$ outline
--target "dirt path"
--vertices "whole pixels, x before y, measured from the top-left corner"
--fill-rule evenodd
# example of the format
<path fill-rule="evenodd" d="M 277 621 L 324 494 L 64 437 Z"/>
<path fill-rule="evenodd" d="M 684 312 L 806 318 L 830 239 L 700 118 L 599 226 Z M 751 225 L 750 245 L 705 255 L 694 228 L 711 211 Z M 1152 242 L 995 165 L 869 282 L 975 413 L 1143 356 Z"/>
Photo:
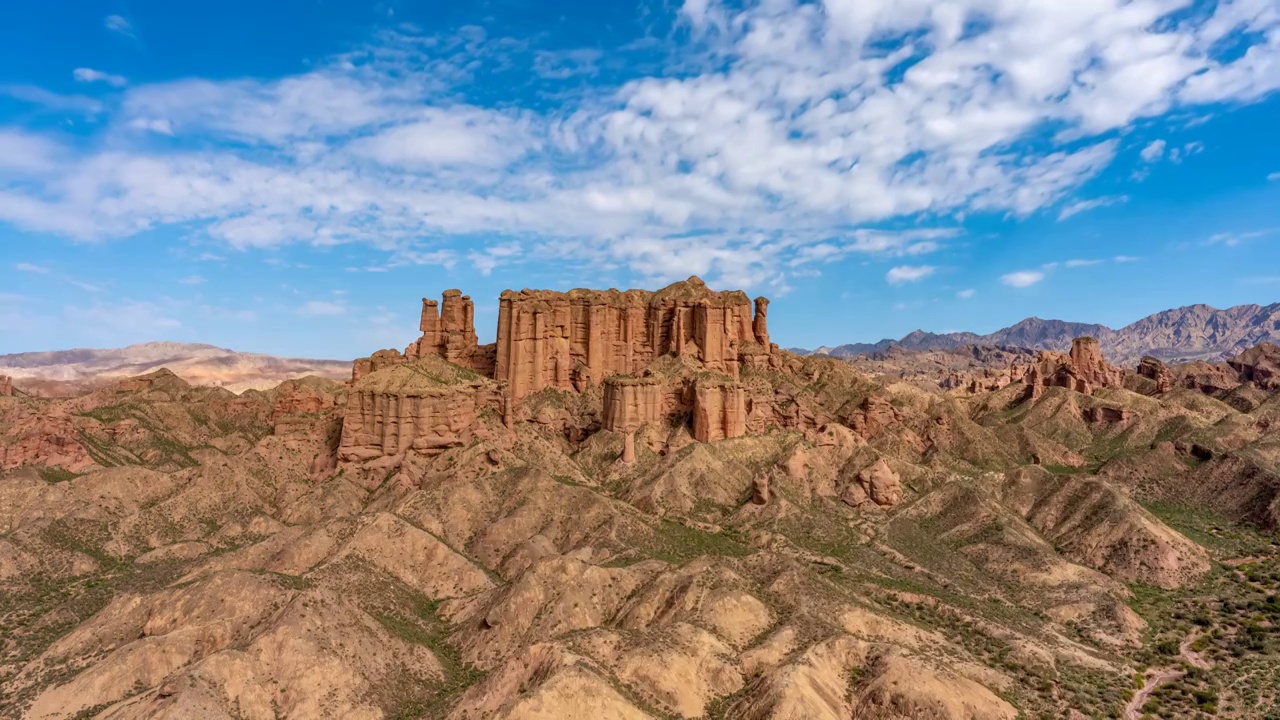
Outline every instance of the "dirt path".
<path fill-rule="evenodd" d="M 1158 671 L 1148 671 L 1144 686 L 1136 692 L 1124 710 L 1123 720 L 1141 720 L 1142 714 L 1142 708 L 1151 694 L 1161 685 L 1171 682 L 1183 676 L 1183 672 L 1179 670 L 1165 669 Z"/>
<path fill-rule="evenodd" d="M 1203 635 L 1199 630 L 1191 633 L 1183 639 L 1179 646 L 1180 655 L 1190 664 L 1194 667 L 1201 669 L 1210 669 L 1213 665 L 1198 652 L 1191 649 L 1191 645 Z"/>
<path fill-rule="evenodd" d="M 1181 670 L 1170 667 L 1148 670 L 1145 676 L 1145 682 L 1142 688 L 1137 691 L 1127 705 L 1122 716 L 1124 720 L 1141 720 L 1143 707 L 1150 696 L 1158 687 L 1183 677 L 1185 673 Z M 1188 634 L 1179 645 L 1179 654 L 1188 663 L 1194 667 L 1202 669 L 1210 669 L 1213 665 L 1198 652 L 1190 648 L 1202 635 L 1201 631 L 1197 630 Z"/>

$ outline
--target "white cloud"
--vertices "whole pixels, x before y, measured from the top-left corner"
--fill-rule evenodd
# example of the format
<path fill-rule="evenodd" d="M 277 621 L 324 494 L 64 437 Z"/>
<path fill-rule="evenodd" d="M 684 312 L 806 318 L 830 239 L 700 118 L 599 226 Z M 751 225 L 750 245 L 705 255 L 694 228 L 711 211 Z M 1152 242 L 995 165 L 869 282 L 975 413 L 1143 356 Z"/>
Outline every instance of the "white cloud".
<path fill-rule="evenodd" d="M 87 306 L 69 305 L 64 308 L 64 314 L 71 322 L 93 328 L 104 333 L 135 335 L 168 331 L 181 327 L 182 323 L 168 314 L 162 307 L 155 303 L 143 301 L 126 301 L 117 302 L 96 302 Z"/>
<path fill-rule="evenodd" d="M 495 268 L 506 261 L 520 256 L 523 251 L 519 243 L 505 243 L 484 248 L 483 251 L 471 251 L 467 257 L 475 268 L 484 276 L 489 276 Z"/>
<path fill-rule="evenodd" d="M 1024 288 L 1029 287 L 1038 283 L 1044 279 L 1045 273 L 1040 271 L 1028 270 L 1009 273 L 1001 276 L 1001 282 L 1006 285 L 1017 288 Z"/>
<path fill-rule="evenodd" d="M 955 294 L 958 299 L 969 299 L 975 296 L 976 291 L 973 289 L 967 289 L 959 291 Z"/>
<path fill-rule="evenodd" d="M 1166 141 L 1162 139 L 1158 139 L 1145 146 L 1140 153 L 1141 159 L 1148 163 L 1154 163 L 1161 159 L 1164 155 L 1166 145 Z"/>
<path fill-rule="evenodd" d="M 886 274 L 886 279 L 888 283 L 894 285 L 918 281 L 932 275 L 936 270 L 935 266 L 897 266 L 890 269 Z"/>
<path fill-rule="evenodd" d="M 137 37 L 132 25 L 127 19 L 119 15 L 109 15 L 104 18 L 104 27 L 109 30 L 131 38 Z"/>
<path fill-rule="evenodd" d="M 1090 259 L 1073 259 L 1065 262 L 1064 265 L 1069 268 L 1086 267 L 1101 264 L 1104 260 Z"/>
<path fill-rule="evenodd" d="M 167 119 L 163 118 L 154 118 L 138 117 L 129 121 L 128 125 L 131 129 L 171 136 L 175 134 L 174 133 L 171 122 Z"/>
<path fill-rule="evenodd" d="M 486 37 L 479 28 L 425 38 L 403 29 L 381 33 L 370 45 L 315 64 L 307 73 L 266 80 L 188 80 L 128 87 L 117 103 L 59 96 L 32 88 L 5 88 L 49 109 L 101 113 L 101 142 L 62 143 L 1 166 L 0 219 L 29 230 L 102 241 L 166 226 L 188 228 L 236 248 L 362 242 L 386 251 L 388 264 L 411 253 L 452 252 L 455 259 L 477 245 L 517 241 L 543 258 L 605 271 L 624 268 L 647 277 L 682 277 L 699 270 L 724 283 L 771 283 L 855 253 L 913 257 L 938 250 L 946 237 L 908 237 L 920 224 L 955 225 L 954 218 L 979 213 L 1027 215 L 1061 204 L 1060 219 L 1122 199 L 1079 199 L 1078 190 L 1112 163 L 1124 134 L 1153 118 L 1257 100 L 1280 86 L 1280 13 L 1271 0 L 1236 0 L 1175 21 L 1178 0 L 1031 0 L 1021 3 L 962 0 L 942 5 L 918 1 L 687 0 L 679 11 L 691 40 L 662 48 L 661 60 L 624 84 L 585 84 L 614 54 L 611 49 L 552 54 L 528 41 Z M 480 108 L 468 84 L 493 69 L 528 68 L 529 82 L 561 83 L 522 106 L 514 92 Z M 1251 45 L 1246 53 L 1221 61 L 1215 50 L 1232 37 Z M 127 18 L 112 15 L 103 22 L 113 32 L 137 36 Z M 913 231 L 869 230 L 871 226 L 915 227 Z M 499 267 L 481 251 L 480 268 Z"/>
<path fill-rule="evenodd" d="M 1114 262 L 1119 263 L 1125 263 L 1136 262 L 1140 260 L 1139 257 L 1123 255 L 1118 255 L 1113 258 Z"/>
<path fill-rule="evenodd" d="M 342 315 L 346 313 L 347 309 L 345 305 L 339 302 L 313 300 L 307 302 L 297 310 L 298 314 L 307 317 L 329 317 Z"/>
<path fill-rule="evenodd" d="M 73 76 L 76 81 L 86 83 L 102 82 L 111 86 L 119 88 L 127 85 L 127 79 L 121 76 L 108 73 L 89 68 L 78 68 L 73 71 Z"/>
<path fill-rule="evenodd" d="M 18 263 L 15 267 L 15 269 L 21 272 L 40 274 L 48 274 L 51 272 L 49 268 L 28 263 Z"/>
<path fill-rule="evenodd" d="M 1275 172 L 1268 174 L 1267 179 L 1269 181 L 1280 181 L 1280 172 Z"/>
<path fill-rule="evenodd" d="M 1108 196 L 1074 202 L 1064 207 L 1060 212 L 1058 218 L 1060 222 L 1083 212 L 1103 207 L 1107 207 L 1128 202 L 1128 196 Z"/>
<path fill-rule="evenodd" d="M 1242 232 L 1223 232 L 1212 235 L 1208 240 L 1208 244 L 1222 244 L 1231 247 L 1233 247 L 1248 241 L 1265 237 L 1277 234 L 1280 230 L 1272 229 Z"/>

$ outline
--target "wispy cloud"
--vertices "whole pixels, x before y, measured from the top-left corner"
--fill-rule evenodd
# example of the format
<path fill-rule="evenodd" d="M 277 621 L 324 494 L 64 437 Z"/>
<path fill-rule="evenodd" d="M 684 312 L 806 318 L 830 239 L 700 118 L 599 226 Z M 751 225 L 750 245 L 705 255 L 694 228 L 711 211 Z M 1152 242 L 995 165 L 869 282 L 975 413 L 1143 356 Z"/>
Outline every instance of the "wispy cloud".
<path fill-rule="evenodd" d="M 73 76 L 76 81 L 84 83 L 93 83 L 100 82 L 118 88 L 126 86 L 128 81 L 122 76 L 112 74 L 89 68 L 78 68 L 73 71 Z"/>
<path fill-rule="evenodd" d="M 1059 213 L 1058 220 L 1062 221 L 1081 213 L 1095 209 L 1124 203 L 1128 201 L 1128 196 L 1109 196 L 1079 201 L 1067 205 Z"/>
<path fill-rule="evenodd" d="M 1214 245 L 1219 244 L 1231 247 L 1236 246 L 1248 241 L 1271 236 L 1280 233 L 1279 229 L 1266 229 L 1261 230 L 1242 232 L 1223 232 L 1214 234 L 1207 240 L 1207 244 Z"/>
<path fill-rule="evenodd" d="M 976 293 L 975 289 L 966 289 L 957 292 L 955 296 L 959 299 L 969 299 L 973 297 Z"/>
<path fill-rule="evenodd" d="M 1141 258 L 1134 256 L 1118 255 L 1113 257 L 1113 261 L 1117 263 L 1130 263 L 1139 261 Z"/>
<path fill-rule="evenodd" d="M 15 269 L 21 272 L 39 274 L 48 274 L 52 271 L 46 267 L 28 263 L 18 263 L 15 267 Z"/>
<path fill-rule="evenodd" d="M 104 18 L 103 24 L 106 29 L 130 38 L 136 38 L 136 32 L 131 22 L 124 17 L 119 15 L 109 15 Z"/>
<path fill-rule="evenodd" d="M 933 266 L 924 265 L 922 266 L 897 266 L 890 269 L 886 274 L 886 279 L 889 284 L 896 285 L 911 282 L 916 282 L 932 275 L 937 269 Z"/>
<path fill-rule="evenodd" d="M 1070 268 L 1086 267 L 1100 264 L 1104 262 L 1103 260 L 1093 259 L 1072 259 L 1064 262 L 1065 267 Z"/>
<path fill-rule="evenodd" d="M 1045 273 L 1040 271 L 1032 270 L 1024 270 L 1010 273 L 1001 276 L 1001 282 L 1006 285 L 1017 288 L 1026 288 L 1041 282 L 1045 277 Z"/>
<path fill-rule="evenodd" d="M 348 311 L 345 304 L 338 302 L 314 300 L 306 303 L 296 310 L 298 314 L 305 317 L 329 317 L 343 315 Z"/>
<path fill-rule="evenodd" d="M 1166 141 L 1162 139 L 1157 139 L 1144 147 L 1140 154 L 1141 159 L 1148 163 L 1153 163 L 1161 159 L 1164 155 L 1166 145 Z"/>
<path fill-rule="evenodd" d="M 1273 172 L 1267 175 L 1267 181 L 1280 181 L 1280 172 Z"/>
<path fill-rule="evenodd" d="M 199 285 L 206 283 L 208 281 L 203 276 L 197 275 L 191 275 L 183 278 L 178 281 L 180 284 L 192 286 Z"/>

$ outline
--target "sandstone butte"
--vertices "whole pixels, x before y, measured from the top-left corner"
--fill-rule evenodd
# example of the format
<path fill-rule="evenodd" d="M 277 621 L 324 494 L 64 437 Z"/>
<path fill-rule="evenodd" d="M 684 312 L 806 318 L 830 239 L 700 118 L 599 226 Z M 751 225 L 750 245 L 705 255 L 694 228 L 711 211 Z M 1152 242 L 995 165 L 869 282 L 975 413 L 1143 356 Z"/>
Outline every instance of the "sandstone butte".
<path fill-rule="evenodd" d="M 743 369 L 777 368 L 783 355 L 769 339 L 766 298 L 751 300 L 742 291 L 713 291 L 695 276 L 655 292 L 639 290 L 504 291 L 500 298 L 496 343 L 480 346 L 474 326 L 474 302 L 458 290 L 444 291 L 441 302 L 423 298 L 420 325 L 421 337 L 403 351 L 383 350 L 353 363 L 352 390 L 339 453 L 341 460 L 355 462 L 412 451 L 431 454 L 468 440 L 477 415 L 490 408 L 510 422 L 524 400 L 546 389 L 584 393 L 603 388 L 600 412 L 604 429 L 627 434 L 623 461 L 634 461 L 634 433 L 643 426 L 677 414 L 690 416 L 692 437 L 702 443 L 742 436 L 748 432 L 750 392 L 740 381 Z M 435 366 L 429 373 L 451 375 L 449 383 L 423 383 L 423 362 L 442 359 L 463 373 Z M 656 374 L 651 369 L 662 358 L 686 363 L 675 376 Z M 767 425 L 765 406 L 759 408 L 756 425 Z"/>

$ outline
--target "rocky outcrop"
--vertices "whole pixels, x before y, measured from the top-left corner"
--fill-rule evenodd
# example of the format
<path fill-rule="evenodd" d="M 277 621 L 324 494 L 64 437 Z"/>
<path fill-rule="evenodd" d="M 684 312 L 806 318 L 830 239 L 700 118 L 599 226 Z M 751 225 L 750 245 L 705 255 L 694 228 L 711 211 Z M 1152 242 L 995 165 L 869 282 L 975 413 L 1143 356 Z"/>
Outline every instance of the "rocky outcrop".
<path fill-rule="evenodd" d="M 497 411 L 501 404 L 501 398 L 497 388 L 490 381 L 460 374 L 447 376 L 448 368 L 432 357 L 396 366 L 384 372 L 371 375 L 353 386 L 348 396 L 337 457 L 343 462 L 357 462 L 409 453 L 431 456 L 468 443 L 482 427 L 477 418 L 481 410 L 488 407 Z"/>
<path fill-rule="evenodd" d="M 376 352 L 370 357 L 355 360 L 353 364 L 352 383 L 356 383 L 374 372 L 405 363 L 409 360 L 396 349 L 384 349 Z"/>
<path fill-rule="evenodd" d="M 746 389 L 734 382 L 699 380 L 694 387 L 693 424 L 693 437 L 700 442 L 710 442 L 746 435 Z"/>
<path fill-rule="evenodd" d="M 495 345 L 479 346 L 474 324 L 474 304 L 470 297 L 462 294 L 460 290 L 450 289 L 443 292 L 441 302 L 423 298 L 420 322 L 421 338 L 406 349 L 405 356 L 410 359 L 417 359 L 429 355 L 434 355 L 454 364 L 488 375 L 493 373 Z"/>
<path fill-rule="evenodd" d="M 1240 381 L 1252 384 L 1262 390 L 1271 390 L 1280 389 L 1280 347 L 1270 343 L 1262 343 L 1245 351 L 1227 362 L 1228 366 L 1238 373 Z"/>
<path fill-rule="evenodd" d="M 751 301 L 740 291 L 712 292 L 699 278 L 693 277 L 656 292 L 574 290 L 567 292 L 528 290 L 503 292 L 500 302 L 494 379 L 507 383 L 515 401 L 547 387 L 583 391 L 615 374 L 637 374 L 660 356 L 687 355 L 711 370 L 736 378 L 743 364 L 754 366 L 767 362 L 773 347 L 760 344 L 760 336 L 767 338 L 767 325 L 762 316 L 753 321 Z M 760 311 L 767 307 L 767 301 L 756 306 Z"/>
<path fill-rule="evenodd" d="M 7 376 L 0 375 L 0 397 L 13 396 L 13 391 L 12 380 Z"/>
<path fill-rule="evenodd" d="M 617 432 L 632 433 L 647 423 L 658 422 L 664 415 L 664 391 L 661 383 L 654 379 L 640 379 L 618 376 L 605 380 L 604 391 L 602 421 L 604 429 Z"/>
<path fill-rule="evenodd" d="M 1063 387 L 1088 395 L 1100 387 L 1123 387 L 1124 372 L 1106 363 L 1097 340 L 1091 337 L 1081 337 L 1074 340 L 1069 354 L 1046 351 L 1040 351 L 1023 378 L 1027 386 L 1026 398 L 1033 399 L 1038 397 L 1044 387 Z"/>
<path fill-rule="evenodd" d="M 1154 382 L 1154 392 L 1158 394 L 1169 392 L 1173 388 L 1174 378 L 1167 365 L 1157 358 L 1150 356 L 1144 356 L 1140 361 L 1136 369 L 1137 376 L 1148 378 Z"/>
<path fill-rule="evenodd" d="M 856 507 L 870 501 L 881 507 L 893 507 L 902 501 L 901 479 L 882 457 L 871 465 L 858 473 L 854 483 L 850 485 L 842 496 L 842 501 L 851 506 Z"/>

